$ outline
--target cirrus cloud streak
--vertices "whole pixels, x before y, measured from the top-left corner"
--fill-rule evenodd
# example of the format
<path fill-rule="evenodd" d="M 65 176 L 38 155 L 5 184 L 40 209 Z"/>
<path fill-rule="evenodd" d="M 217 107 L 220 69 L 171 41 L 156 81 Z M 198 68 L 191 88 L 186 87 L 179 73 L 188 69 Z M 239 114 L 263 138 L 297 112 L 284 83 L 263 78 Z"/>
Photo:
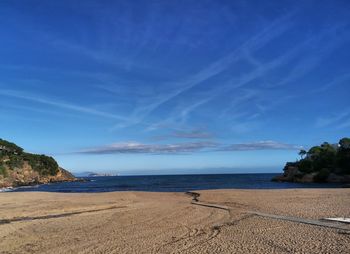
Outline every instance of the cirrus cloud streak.
<path fill-rule="evenodd" d="M 204 150 L 209 148 L 213 148 L 217 147 L 217 144 L 212 142 L 194 142 L 171 144 L 144 144 L 136 142 L 126 142 L 124 143 L 116 143 L 99 147 L 84 150 L 78 153 L 89 154 L 166 154 L 185 153 L 196 152 Z"/>
<path fill-rule="evenodd" d="M 298 150 L 304 148 L 301 146 L 277 142 L 268 140 L 269 141 L 263 141 L 248 143 L 232 144 L 228 146 L 222 148 L 222 151 L 242 151 L 263 150 Z"/>
<path fill-rule="evenodd" d="M 191 142 L 168 144 L 146 144 L 135 142 L 131 142 L 117 143 L 96 147 L 90 148 L 77 152 L 83 154 L 94 154 L 98 155 L 109 154 L 178 154 L 183 153 L 206 152 L 215 152 L 222 151 L 220 152 L 239 151 L 270 150 L 297 150 L 302 148 L 302 146 L 295 145 L 282 143 L 274 141 L 261 141 L 257 142 L 250 143 L 232 144 L 228 145 L 212 142 Z"/>

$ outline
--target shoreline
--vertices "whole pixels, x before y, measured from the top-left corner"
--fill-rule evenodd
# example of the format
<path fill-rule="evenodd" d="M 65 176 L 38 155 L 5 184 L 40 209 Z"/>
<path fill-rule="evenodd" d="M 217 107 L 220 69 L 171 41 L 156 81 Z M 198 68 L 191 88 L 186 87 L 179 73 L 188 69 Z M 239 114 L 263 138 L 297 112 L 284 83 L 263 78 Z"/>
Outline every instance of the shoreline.
<path fill-rule="evenodd" d="M 172 193 L 184 193 L 184 194 L 201 192 L 206 191 L 264 191 L 272 191 L 295 190 L 322 190 L 331 189 L 329 190 L 336 189 L 350 189 L 350 186 L 324 187 L 311 187 L 289 188 L 232 188 L 226 188 L 222 189 L 218 188 L 214 189 L 199 189 L 184 191 L 159 191 L 153 190 L 155 191 L 139 190 L 123 190 L 101 191 L 92 192 L 92 191 L 87 192 L 81 191 L 77 192 L 69 191 L 48 191 L 42 190 L 36 191 L 30 190 L 32 191 L 15 191 L 18 189 L 23 189 L 37 187 L 37 188 L 42 185 L 50 185 L 56 183 L 46 183 L 44 184 L 29 185 L 14 187 L 6 187 L 0 188 L 0 193 L 18 192 L 21 193 L 25 192 L 28 193 L 51 193 L 74 194 L 91 194 L 114 193 L 132 192 L 139 193 L 165 193 L 163 194 Z"/>
<path fill-rule="evenodd" d="M 6 193 L 10 192 L 17 193 L 24 193 L 22 192 L 31 193 L 46 193 L 69 194 L 92 194 L 90 195 L 99 194 L 104 194 L 111 193 L 109 194 L 126 193 L 143 193 L 145 194 L 150 193 L 173 194 L 185 194 L 191 196 L 191 197 L 199 192 L 232 191 L 250 191 L 254 192 L 255 191 L 259 192 L 268 191 L 274 191 L 295 190 L 293 191 L 302 190 L 343 190 L 350 189 L 349 187 L 345 186 L 346 187 L 341 186 L 333 187 L 311 187 L 289 188 L 228 188 L 204 189 L 200 189 L 180 191 L 159 191 L 137 190 L 119 190 L 92 192 L 86 192 L 80 191 L 82 192 L 62 191 L 47 191 L 43 190 L 35 191 L 26 191 L 16 192 L 15 189 L 23 189 L 42 186 L 43 185 L 51 185 L 56 183 L 46 183 L 44 184 L 30 185 L 14 187 L 6 187 L 0 188 L 0 192 Z"/>
<path fill-rule="evenodd" d="M 15 187 L 3 187 L 1 188 L 0 189 L 0 193 L 3 192 L 8 192 L 13 191 L 14 188 L 15 190 Z"/>
<path fill-rule="evenodd" d="M 75 179 L 67 180 L 59 180 L 47 182 L 32 182 L 27 184 L 23 184 L 12 186 L 4 187 L 0 187 L 0 193 L 3 192 L 9 192 L 18 189 L 32 188 L 35 187 L 44 186 L 62 183 L 77 182 L 86 182 L 91 181 L 84 178 L 78 178 L 76 177 Z"/>

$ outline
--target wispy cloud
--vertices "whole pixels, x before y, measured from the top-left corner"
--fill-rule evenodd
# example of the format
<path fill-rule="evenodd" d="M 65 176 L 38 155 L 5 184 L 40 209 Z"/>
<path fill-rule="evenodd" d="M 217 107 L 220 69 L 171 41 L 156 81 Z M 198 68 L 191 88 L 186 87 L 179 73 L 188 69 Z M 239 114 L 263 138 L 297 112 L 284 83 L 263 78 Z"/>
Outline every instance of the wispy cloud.
<path fill-rule="evenodd" d="M 292 61 L 299 58 L 300 54 L 319 41 L 327 40 L 334 35 L 334 33 L 345 27 L 337 26 L 333 28 L 325 30 L 319 34 L 310 36 L 305 40 L 295 45 L 287 51 L 268 61 L 260 61 L 254 57 L 252 53 L 256 50 L 262 47 L 270 41 L 265 38 L 263 39 L 258 36 L 255 39 L 254 43 L 249 41 L 234 51 L 230 55 L 219 60 L 182 83 L 189 85 L 181 88 L 161 102 L 151 105 L 151 112 L 159 108 L 166 103 L 200 84 L 205 81 L 227 69 L 232 64 L 236 61 L 244 59 L 252 64 L 252 70 L 245 73 L 239 78 L 235 77 L 230 80 L 220 83 L 220 89 L 214 89 L 205 95 L 196 102 L 188 102 L 188 106 L 183 106 L 180 111 L 175 114 L 168 117 L 167 122 L 172 121 L 176 122 L 180 121 L 184 123 L 189 115 L 200 107 L 225 94 L 230 94 L 234 90 L 237 94 L 237 90 L 248 85 L 259 78 L 266 76 L 271 72 L 288 64 Z M 325 47 L 323 47 L 314 57 L 311 53 L 305 60 L 300 61 L 298 65 L 291 71 L 287 77 L 272 85 L 273 87 L 281 86 L 292 83 L 303 76 L 308 72 L 317 67 L 322 61 L 326 57 L 336 48 L 342 43 L 342 40 L 334 40 Z M 246 98 L 238 98 L 241 104 L 260 94 L 266 96 L 263 87 L 250 92 Z M 284 102 L 290 100 L 291 96 L 278 97 L 278 102 Z M 284 29 L 280 28 L 282 33 L 292 26 L 286 23 Z M 226 107 L 221 114 L 225 115 L 230 110 Z M 277 31 L 275 36 L 279 35 Z M 270 37 L 271 40 L 276 37 Z"/>
<path fill-rule="evenodd" d="M 169 116 L 171 117 L 168 119 L 166 120 L 171 121 L 179 121 L 179 122 L 184 124 L 187 120 L 191 113 L 191 112 L 195 111 L 195 110 L 208 102 L 211 98 L 205 98 L 203 99 L 198 101 L 189 106 L 181 108 L 181 112 L 179 114 L 175 114 L 175 116 Z"/>
<path fill-rule="evenodd" d="M 333 125 L 338 128 L 344 125 L 344 122 L 341 122 L 344 120 L 346 123 L 350 115 L 350 111 L 349 109 L 342 112 L 330 115 L 326 117 L 319 117 L 316 121 L 315 126 L 320 128 L 329 126 Z"/>
<path fill-rule="evenodd" d="M 338 130 L 348 128 L 350 127 L 350 120 L 344 120 L 341 124 L 340 122 L 336 129 L 340 129 Z"/>
<path fill-rule="evenodd" d="M 269 61 L 264 62 L 264 64 L 256 66 L 252 71 L 248 72 L 243 75 L 238 79 L 236 77 L 219 85 L 220 89 L 216 89 L 200 100 L 196 102 L 189 102 L 189 105 L 187 107 L 183 107 L 175 116 L 170 115 L 166 120 L 170 122 L 174 120 L 184 122 L 189 115 L 195 110 L 207 103 L 212 102 L 212 100 L 219 97 L 223 94 L 229 94 L 233 92 L 231 91 L 236 91 L 235 94 L 242 88 L 260 77 L 261 77 L 287 63 L 292 59 L 296 57 L 305 46 L 307 43 L 306 41 L 295 46 L 287 52 Z M 243 92 L 241 97 L 235 98 L 231 101 L 230 105 L 222 110 L 219 115 L 223 116 L 227 116 L 227 113 L 231 114 L 230 109 L 248 101 L 250 101 L 255 97 L 262 93 L 261 89 L 248 89 Z"/>
<path fill-rule="evenodd" d="M 234 144 L 230 145 L 220 148 L 221 151 L 243 151 L 262 150 L 297 150 L 302 148 L 302 146 L 295 145 L 291 144 L 282 143 L 274 141 L 260 141 L 258 142 L 246 143 Z"/>
<path fill-rule="evenodd" d="M 245 60 L 252 64 L 252 70 L 247 72 L 240 77 L 222 82 L 218 86 L 221 89 L 212 89 L 206 93 L 202 93 L 196 97 L 198 101 L 186 101 L 171 111 L 163 121 L 165 123 L 178 123 L 185 124 L 192 112 L 197 110 L 207 104 L 212 103 L 212 100 L 221 96 L 229 94 L 234 90 L 236 95 L 237 89 L 248 85 L 259 78 L 266 76 L 272 71 L 288 64 L 293 60 L 299 58 L 300 54 L 312 45 L 319 41 L 328 40 L 336 32 L 343 28 L 343 26 L 337 26 L 331 29 L 325 29 L 322 33 L 310 36 L 306 39 L 287 51 L 268 61 L 262 61 L 254 57 L 254 52 L 262 48 L 274 39 L 280 36 L 294 25 L 290 18 L 296 13 L 292 13 L 273 22 L 265 29 L 251 38 L 224 57 L 210 64 L 198 72 L 184 80 L 171 83 L 171 86 L 166 91 L 166 95 L 163 94 L 152 99 L 153 103 L 149 103 L 136 108 L 132 114 L 131 120 L 123 124 L 118 124 L 112 129 L 123 127 L 134 124 L 147 124 L 146 120 L 148 116 L 168 103 L 193 89 L 197 86 L 226 70 L 235 63 L 241 60 Z M 307 57 L 305 61 L 303 60 L 293 69 L 287 77 L 272 85 L 272 87 L 280 86 L 292 83 L 320 64 L 324 57 L 328 56 L 334 49 L 341 44 L 341 40 L 334 40 L 330 43 L 326 43 L 326 47 L 323 47 L 314 57 L 312 54 Z M 251 94 L 244 99 L 239 99 L 241 104 L 246 102 L 259 95 L 266 97 L 263 86 L 262 88 L 253 90 L 255 94 Z M 227 112 L 232 113 L 229 108 L 225 107 L 218 113 L 225 116 Z M 278 97 L 278 102 L 284 102 L 290 99 L 290 97 Z M 274 108 L 274 105 L 266 105 L 266 107 Z"/>
<path fill-rule="evenodd" d="M 201 151 L 210 148 L 216 147 L 218 144 L 211 142 L 191 142 L 187 143 L 167 144 L 144 144 L 136 142 L 128 142 L 124 143 L 117 143 L 109 145 L 88 149 L 78 152 L 84 154 L 167 154 L 188 153 Z"/>
<path fill-rule="evenodd" d="M 261 48 L 269 42 L 282 34 L 286 31 L 292 26 L 292 22 L 290 22 L 290 18 L 296 13 L 292 13 L 276 20 L 269 25 L 261 32 L 252 37 L 240 46 L 224 57 L 212 63 L 205 68 L 193 75 L 182 81 L 172 85 L 176 87 L 179 86 L 181 87 L 165 96 L 159 101 L 150 106 L 149 109 L 148 114 L 153 112 L 166 103 L 212 77 L 222 72 L 227 69 L 230 65 L 242 58 L 246 57 L 247 51 L 253 51 Z"/>
<path fill-rule="evenodd" d="M 289 73 L 280 81 L 272 85 L 273 87 L 282 86 L 296 82 L 296 81 L 309 73 L 323 63 L 325 58 L 332 54 L 339 46 L 348 43 L 349 38 L 344 38 L 344 35 L 347 34 L 348 28 L 346 25 L 342 24 L 340 25 L 336 25 L 324 30 L 318 34 L 311 36 L 306 40 L 304 41 L 303 46 L 308 46 L 304 48 L 304 52 L 299 52 L 299 56 L 301 56 L 291 69 Z"/>
<path fill-rule="evenodd" d="M 245 86 L 256 79 L 265 75 L 269 72 L 287 63 L 291 59 L 296 56 L 305 45 L 305 43 L 300 43 L 302 44 L 297 45 L 289 51 L 270 61 L 266 62 L 262 65 L 255 68 L 251 71 L 246 73 L 241 77 L 239 79 L 235 78 L 227 81 L 217 86 L 221 89 L 216 89 L 207 94 L 197 101 L 188 101 L 189 106 L 182 107 L 180 111 L 173 115 L 170 114 L 168 118 L 164 121 L 169 122 L 180 122 L 184 123 L 190 114 L 197 109 L 207 103 L 212 102 L 212 100 L 219 97 L 223 94 L 228 94 L 235 90 L 237 95 L 237 90 Z M 257 89 L 247 89 L 242 96 L 238 98 L 234 98 L 231 103 L 232 105 L 225 108 L 221 111 L 220 115 L 222 116 L 229 112 L 230 108 L 235 107 L 239 104 L 245 103 L 250 100 L 255 96 L 256 96 L 261 92 Z M 186 91 L 184 89 L 181 93 Z"/>
<path fill-rule="evenodd" d="M 14 98 L 21 99 L 50 106 L 57 107 L 63 109 L 92 115 L 116 120 L 123 121 L 127 120 L 126 118 L 118 115 L 93 109 L 91 108 L 77 105 L 68 103 L 67 102 L 59 101 L 49 98 L 43 96 L 41 97 L 28 94 L 14 90 L 7 90 L 3 89 L 1 90 L 0 91 L 0 95 L 1 95 Z"/>
<path fill-rule="evenodd" d="M 220 152 L 241 151 L 266 150 L 297 150 L 303 148 L 300 146 L 289 144 L 281 143 L 273 141 L 260 141 L 258 142 L 248 143 L 234 144 L 228 145 L 212 142 L 190 142 L 170 144 L 146 144 L 135 142 L 115 143 L 113 144 L 90 148 L 79 151 L 78 153 L 85 154 L 94 154 L 98 155 L 109 154 L 176 154 L 183 153 L 206 152 L 215 152 L 222 151 Z"/>
<path fill-rule="evenodd" d="M 350 82 L 350 73 L 348 73 L 338 76 L 331 81 L 327 83 L 319 88 L 316 89 L 312 91 L 313 93 L 322 92 L 326 91 L 332 88 L 333 88 L 338 85 L 343 84 L 346 82 L 348 85 Z"/>

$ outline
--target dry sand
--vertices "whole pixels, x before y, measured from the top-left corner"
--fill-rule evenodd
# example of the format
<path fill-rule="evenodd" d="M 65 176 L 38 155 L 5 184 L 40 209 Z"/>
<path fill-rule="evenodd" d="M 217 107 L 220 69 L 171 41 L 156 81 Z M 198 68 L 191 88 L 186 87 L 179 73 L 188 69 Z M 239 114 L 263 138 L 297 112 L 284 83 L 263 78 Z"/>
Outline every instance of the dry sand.
<path fill-rule="evenodd" d="M 191 197 L 181 193 L 112 192 L 114 193 L 84 194 L 36 193 L 0 193 L 0 253 L 350 253 L 350 225 L 339 224 L 346 229 L 330 228 L 269 218 L 253 215 L 249 211 L 317 220 L 326 217 L 350 217 L 350 189 L 297 189 L 295 190 L 226 190 L 200 191 L 200 202 L 211 203 L 227 207 L 229 210 L 208 207 L 191 204 Z"/>

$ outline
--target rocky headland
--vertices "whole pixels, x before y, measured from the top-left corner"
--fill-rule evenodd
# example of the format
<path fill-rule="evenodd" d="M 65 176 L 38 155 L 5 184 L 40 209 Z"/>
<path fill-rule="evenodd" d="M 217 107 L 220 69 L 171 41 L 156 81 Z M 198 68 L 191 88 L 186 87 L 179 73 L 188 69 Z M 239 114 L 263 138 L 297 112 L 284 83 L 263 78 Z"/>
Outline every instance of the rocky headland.
<path fill-rule="evenodd" d="M 5 188 L 22 186 L 40 184 L 44 184 L 56 182 L 77 181 L 78 179 L 65 169 L 61 168 L 53 158 L 45 155 L 38 155 L 24 152 L 22 148 L 13 143 L 0 139 L 0 188 Z"/>
<path fill-rule="evenodd" d="M 273 181 L 288 182 L 293 182 L 308 183 L 313 182 L 336 183 L 350 183 L 350 138 L 343 138 L 336 144 L 330 144 L 326 142 L 319 146 L 313 146 L 309 151 L 302 150 L 298 153 L 302 158 L 295 162 L 287 162 L 283 170 L 284 173 L 272 179 Z"/>

